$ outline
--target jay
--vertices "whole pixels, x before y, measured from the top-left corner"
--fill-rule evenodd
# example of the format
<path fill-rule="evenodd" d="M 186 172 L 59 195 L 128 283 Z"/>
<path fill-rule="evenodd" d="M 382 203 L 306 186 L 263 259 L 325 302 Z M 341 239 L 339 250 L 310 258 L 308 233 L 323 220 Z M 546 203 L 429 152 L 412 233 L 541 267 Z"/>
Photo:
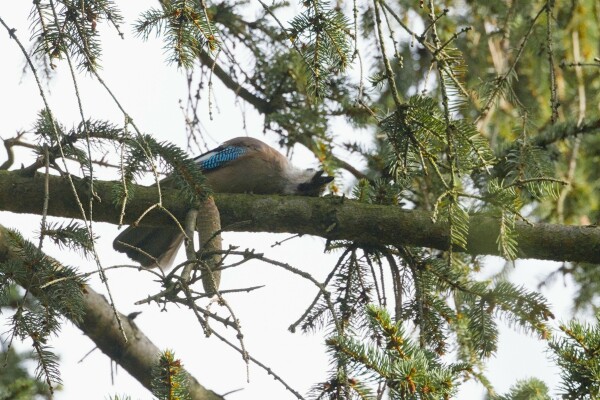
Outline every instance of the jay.
<path fill-rule="evenodd" d="M 216 148 L 195 158 L 206 177 L 208 186 L 218 193 L 286 194 L 290 195 L 319 196 L 333 177 L 323 175 L 323 170 L 305 169 L 297 168 L 284 156 L 273 148 L 261 141 L 250 137 L 238 137 L 225 142 Z M 145 267 L 157 267 L 165 269 L 170 267 L 184 239 L 184 234 L 176 227 L 158 227 L 130 226 L 117 236 L 113 243 L 114 249 L 125 254 Z"/>

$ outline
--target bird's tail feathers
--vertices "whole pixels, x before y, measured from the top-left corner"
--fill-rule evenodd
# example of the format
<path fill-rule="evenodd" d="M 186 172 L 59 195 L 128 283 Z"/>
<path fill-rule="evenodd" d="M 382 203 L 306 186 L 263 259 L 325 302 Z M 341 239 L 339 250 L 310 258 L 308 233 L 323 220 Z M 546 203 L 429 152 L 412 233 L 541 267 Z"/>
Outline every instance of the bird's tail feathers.
<path fill-rule="evenodd" d="M 153 268 L 157 267 L 166 270 L 171 266 L 178 251 L 183 241 L 184 235 L 179 229 L 175 228 L 135 226 L 137 227 L 130 226 L 117 236 L 113 243 L 113 248 L 118 251 L 124 253 L 133 260 L 138 262 L 144 267 Z"/>

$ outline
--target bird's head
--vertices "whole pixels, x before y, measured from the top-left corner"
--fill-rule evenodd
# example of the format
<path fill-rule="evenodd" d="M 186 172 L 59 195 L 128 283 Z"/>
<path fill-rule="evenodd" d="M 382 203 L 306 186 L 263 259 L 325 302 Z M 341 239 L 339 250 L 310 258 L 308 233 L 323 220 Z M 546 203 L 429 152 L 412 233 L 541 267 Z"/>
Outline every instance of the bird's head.
<path fill-rule="evenodd" d="M 296 193 L 297 195 L 318 197 L 324 190 L 326 185 L 335 179 L 334 177 L 325 175 L 323 170 L 316 171 L 313 169 L 306 169 L 305 172 L 305 177 L 309 179 L 299 184 L 296 189 Z"/>

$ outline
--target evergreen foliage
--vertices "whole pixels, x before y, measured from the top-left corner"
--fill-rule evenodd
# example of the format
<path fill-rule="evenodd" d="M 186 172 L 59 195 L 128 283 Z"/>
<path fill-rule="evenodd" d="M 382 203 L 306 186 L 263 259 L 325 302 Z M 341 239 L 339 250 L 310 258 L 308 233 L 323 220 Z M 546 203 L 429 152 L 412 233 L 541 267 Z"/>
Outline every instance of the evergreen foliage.
<path fill-rule="evenodd" d="M 595 325 L 584 323 L 574 320 L 560 327 L 563 335 L 552 340 L 549 345 L 556 361 L 561 368 L 561 375 L 562 381 L 561 385 L 562 397 L 566 399 L 595 399 L 600 397 L 600 381 L 599 377 L 600 363 L 600 317 L 596 317 Z"/>
<path fill-rule="evenodd" d="M 544 382 L 536 378 L 533 378 L 525 380 L 520 380 L 514 385 L 510 389 L 509 393 L 502 395 L 493 395 L 488 397 L 489 400 L 550 400 L 551 398 L 547 387 Z"/>
<path fill-rule="evenodd" d="M 3 345 L 0 353 L 2 374 L 0 374 L 0 399 L 5 400 L 29 400 L 37 396 L 44 399 L 50 399 L 51 395 L 48 387 L 43 380 L 39 380 L 32 376 L 26 367 L 27 362 L 33 361 L 31 354 L 17 352 L 13 347 L 5 348 Z M 8 303 L 3 303 L 2 308 L 5 313 L 14 306 Z M 20 297 L 16 295 L 14 301 L 19 301 Z M 12 291 L 16 294 L 16 289 Z"/>
<path fill-rule="evenodd" d="M 152 390 L 153 395 L 159 400 L 185 400 L 190 398 L 188 391 L 187 382 L 188 378 L 187 374 L 183 368 L 181 361 L 175 358 L 172 350 L 166 350 L 161 353 L 153 371 Z"/>
<path fill-rule="evenodd" d="M 93 248 L 93 243 L 96 238 L 90 238 L 86 229 L 76 222 L 73 221 L 67 224 L 51 223 L 40 233 L 48 237 L 61 247 L 65 247 L 71 250 L 80 250 L 85 256 L 89 255 Z"/>
<path fill-rule="evenodd" d="M 36 0 L 31 11 L 32 28 L 35 40 L 34 48 L 32 53 L 43 62 L 49 61 L 50 67 L 55 68 L 54 60 L 61 59 L 67 55 L 72 56 L 78 67 L 89 72 L 98 68 L 101 54 L 101 43 L 97 27 L 98 23 L 106 23 L 113 26 L 116 31 L 122 36 L 120 29 L 123 19 L 115 2 L 104 0 L 48 1 Z"/>
<path fill-rule="evenodd" d="M 352 371 L 352 377 L 337 375 L 334 379 L 314 388 L 315 397 L 341 398 L 376 398 L 380 393 L 373 392 L 370 388 L 374 382 L 378 383 L 379 391 L 385 386 L 389 391 L 389 399 L 430 399 L 449 398 L 456 392 L 460 375 L 469 369 L 469 364 L 442 365 L 434 353 L 425 350 L 411 340 L 402 327 L 402 323 L 394 323 L 384 309 L 372 306 L 366 308 L 367 325 L 370 332 L 369 345 L 347 336 L 334 337 L 327 339 L 327 345 L 337 359 L 344 359 Z"/>
<path fill-rule="evenodd" d="M 183 0 L 161 2 L 162 8 L 158 9 L 152 8 L 142 14 L 137 22 L 135 29 L 143 38 L 148 38 L 152 32 L 156 31 L 157 36 L 161 35 L 165 40 L 165 48 L 170 55 L 169 62 L 175 63 L 180 67 L 192 67 L 195 60 L 205 47 L 212 51 L 218 50 L 219 44 L 216 30 L 208 16 L 208 11 L 204 2 Z"/>
<path fill-rule="evenodd" d="M 323 96 L 326 84 L 332 74 L 344 72 L 348 66 L 351 55 L 351 47 L 348 35 L 350 31 L 348 19 L 338 10 L 331 9 L 324 2 L 317 0 L 307 0 L 303 2 L 304 11 L 291 20 L 288 30 L 289 40 L 296 46 L 300 47 L 302 56 L 308 68 L 309 84 L 309 93 L 319 98 Z"/>
<path fill-rule="evenodd" d="M 84 281 L 76 273 L 74 269 L 60 265 L 54 260 L 46 256 L 35 246 L 26 240 L 17 232 L 7 230 L 9 247 L 13 251 L 18 254 L 21 261 L 12 260 L 0 264 L 0 298 L 6 299 L 14 295 L 14 283 L 19 282 L 30 282 L 23 295 L 16 301 L 15 310 L 10 320 L 10 337 L 19 339 L 23 341 L 27 339 L 32 341 L 33 358 L 37 361 L 36 377 L 46 382 L 51 394 L 56 385 L 61 383 L 58 365 L 58 358 L 47 343 L 51 336 L 58 334 L 61 326 L 61 317 L 66 316 L 74 321 L 80 320 L 82 313 L 81 299 Z M 35 300 L 30 299 L 33 293 Z"/>

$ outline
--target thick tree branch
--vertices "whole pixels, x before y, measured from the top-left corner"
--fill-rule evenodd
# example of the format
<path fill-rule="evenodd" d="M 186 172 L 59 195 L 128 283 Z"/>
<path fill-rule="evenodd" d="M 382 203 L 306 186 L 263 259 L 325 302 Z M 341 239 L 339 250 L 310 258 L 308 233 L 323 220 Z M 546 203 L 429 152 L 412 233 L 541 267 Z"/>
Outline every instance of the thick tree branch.
<path fill-rule="evenodd" d="M 369 205 L 339 198 L 308 198 L 304 197 L 219 194 L 215 200 L 220 211 L 223 230 L 230 231 L 284 232 L 315 235 L 330 239 L 341 239 L 357 241 L 367 245 L 407 245 L 440 249 L 448 249 L 449 240 L 449 227 L 443 222 L 432 223 L 429 212 L 402 210 L 397 207 Z M 568 226 L 548 224 L 529 225 L 519 221 L 515 226 L 519 239 L 519 257 L 561 261 L 600 263 L 600 228 L 593 226 Z M 44 196 L 43 181 L 41 177 L 29 178 L 23 177 L 17 172 L 0 171 L 0 210 L 22 213 L 40 214 Z M 467 252 L 476 255 L 482 254 L 499 255 L 497 240 L 499 228 L 498 222 L 494 218 L 474 214 L 471 218 Z M 50 180 L 50 197 L 48 215 L 72 218 L 80 217 L 65 180 L 52 176 Z M 113 189 L 118 182 L 96 181 L 94 187 L 98 200 L 94 206 L 95 221 L 118 223 L 118 208 L 112 202 Z M 137 186 L 135 196 L 128 205 L 124 223 L 132 223 L 150 206 L 156 203 L 156 188 Z M 185 202 L 178 199 L 178 191 L 163 189 L 163 205 L 182 221 L 187 211 Z M 146 225 L 161 225 L 173 223 L 167 215 L 158 211 L 151 211 L 140 223 Z M 78 181 L 77 186 L 82 199 L 89 198 L 86 181 Z M 199 206 L 199 214 L 203 213 L 203 205 Z"/>
<path fill-rule="evenodd" d="M 151 369 L 158 359 L 159 350 L 144 333 L 140 331 L 134 323 L 123 314 L 119 315 L 128 341 L 125 342 L 117 324 L 113 310 L 105 298 L 87 286 L 84 288 L 83 301 L 84 315 L 82 321 L 73 321 L 96 345 L 104 353 L 119 364 L 144 386 L 149 389 L 151 388 Z M 197 400 L 222 400 L 222 397 L 200 385 L 196 379 L 190 376 L 190 390 L 191 398 Z M 6 228 L 0 225 L 0 263 L 13 260 L 22 256 L 11 247 L 7 239 Z M 42 287 L 45 282 L 40 282 L 34 287 L 28 282 L 16 282 L 22 286 L 29 288 L 34 296 L 39 293 L 37 288 Z"/>

